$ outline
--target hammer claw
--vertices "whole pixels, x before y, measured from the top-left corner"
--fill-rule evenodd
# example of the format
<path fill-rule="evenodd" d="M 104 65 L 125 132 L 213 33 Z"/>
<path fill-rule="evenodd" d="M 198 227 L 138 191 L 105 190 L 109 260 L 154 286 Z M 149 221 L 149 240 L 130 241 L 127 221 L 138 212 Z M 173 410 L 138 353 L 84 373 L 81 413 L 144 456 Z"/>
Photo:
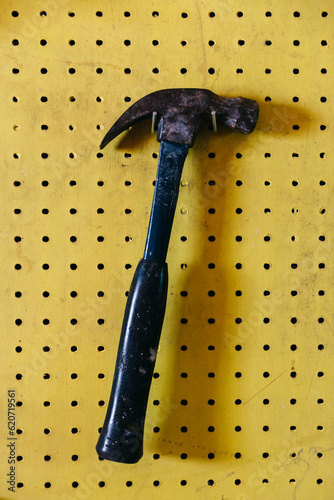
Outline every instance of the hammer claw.
<path fill-rule="evenodd" d="M 148 118 L 154 111 L 151 106 L 147 106 L 148 103 L 146 102 L 147 96 L 146 96 L 135 103 L 122 114 L 121 116 L 113 125 L 109 130 L 103 139 L 100 145 L 100 150 L 104 148 L 107 144 L 121 133 L 143 119 Z"/>

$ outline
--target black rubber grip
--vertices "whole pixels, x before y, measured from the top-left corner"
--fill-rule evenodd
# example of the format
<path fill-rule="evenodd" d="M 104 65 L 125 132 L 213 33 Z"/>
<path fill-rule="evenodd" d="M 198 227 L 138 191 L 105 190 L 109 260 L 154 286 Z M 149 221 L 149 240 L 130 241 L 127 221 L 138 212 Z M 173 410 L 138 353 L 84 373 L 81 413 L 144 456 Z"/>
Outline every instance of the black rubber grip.
<path fill-rule="evenodd" d="M 126 306 L 117 357 L 111 394 L 104 424 L 96 448 L 98 455 L 102 458 L 123 463 L 135 463 L 143 456 L 143 442 L 144 426 L 147 404 L 166 306 L 168 279 L 167 264 L 141 259 L 137 267 L 132 281 Z"/>

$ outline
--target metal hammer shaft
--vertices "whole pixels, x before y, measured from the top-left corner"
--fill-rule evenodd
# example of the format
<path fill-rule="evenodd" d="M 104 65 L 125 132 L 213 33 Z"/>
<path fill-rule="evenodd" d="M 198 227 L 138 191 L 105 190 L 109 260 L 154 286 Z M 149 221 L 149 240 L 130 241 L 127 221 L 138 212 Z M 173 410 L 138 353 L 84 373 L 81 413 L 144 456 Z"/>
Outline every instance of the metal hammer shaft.
<path fill-rule="evenodd" d="M 165 261 L 176 207 L 182 169 L 189 149 L 187 145 L 161 141 L 158 170 L 149 226 L 143 259 L 139 262 L 132 281 L 125 311 L 118 351 L 111 394 L 103 428 L 97 446 L 99 457 L 123 463 L 136 463 L 143 455 L 143 438 L 145 414 L 166 306 L 168 279 L 167 265 Z"/>
<path fill-rule="evenodd" d="M 189 147 L 183 144 L 172 143 L 165 141 L 161 141 L 157 178 L 146 242 L 144 254 L 144 258 L 155 261 L 165 261 L 177 202 L 182 171 Z"/>

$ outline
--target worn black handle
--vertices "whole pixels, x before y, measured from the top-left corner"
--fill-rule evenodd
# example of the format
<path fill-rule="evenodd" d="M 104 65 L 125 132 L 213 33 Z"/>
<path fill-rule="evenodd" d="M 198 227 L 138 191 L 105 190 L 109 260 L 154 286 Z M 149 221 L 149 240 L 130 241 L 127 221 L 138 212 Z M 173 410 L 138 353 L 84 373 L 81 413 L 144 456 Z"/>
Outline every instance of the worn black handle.
<path fill-rule="evenodd" d="M 166 306 L 168 279 L 167 264 L 141 259 L 137 267 L 132 281 L 126 306 L 117 357 L 111 394 L 103 428 L 96 447 L 98 454 L 101 458 L 123 463 L 135 463 L 143 456 L 143 437 L 145 416 L 148 398 L 163 321 Z"/>

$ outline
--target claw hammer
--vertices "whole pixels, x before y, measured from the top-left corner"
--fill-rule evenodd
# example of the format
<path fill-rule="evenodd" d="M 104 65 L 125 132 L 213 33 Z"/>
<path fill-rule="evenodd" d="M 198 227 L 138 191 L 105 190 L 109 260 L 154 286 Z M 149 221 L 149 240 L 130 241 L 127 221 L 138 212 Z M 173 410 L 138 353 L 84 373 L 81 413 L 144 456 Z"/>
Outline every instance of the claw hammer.
<path fill-rule="evenodd" d="M 147 95 L 136 102 L 115 122 L 101 142 L 100 149 L 104 148 L 115 137 L 139 121 L 152 115 L 159 119 L 157 140 L 161 143 L 155 189 L 143 258 L 139 261 L 131 284 L 124 315 L 111 393 L 104 424 L 96 448 L 98 454 L 101 458 L 123 463 L 137 463 L 143 454 L 143 442 L 144 426 L 147 404 L 166 306 L 168 279 L 166 257 L 178 195 L 182 169 L 189 149 L 193 144 L 199 125 L 204 122 L 212 123 L 214 131 L 220 122 L 230 129 L 246 134 L 250 133 L 254 130 L 258 116 L 258 105 L 256 101 L 240 97 L 234 98 L 221 97 L 206 89 L 162 89 Z"/>

